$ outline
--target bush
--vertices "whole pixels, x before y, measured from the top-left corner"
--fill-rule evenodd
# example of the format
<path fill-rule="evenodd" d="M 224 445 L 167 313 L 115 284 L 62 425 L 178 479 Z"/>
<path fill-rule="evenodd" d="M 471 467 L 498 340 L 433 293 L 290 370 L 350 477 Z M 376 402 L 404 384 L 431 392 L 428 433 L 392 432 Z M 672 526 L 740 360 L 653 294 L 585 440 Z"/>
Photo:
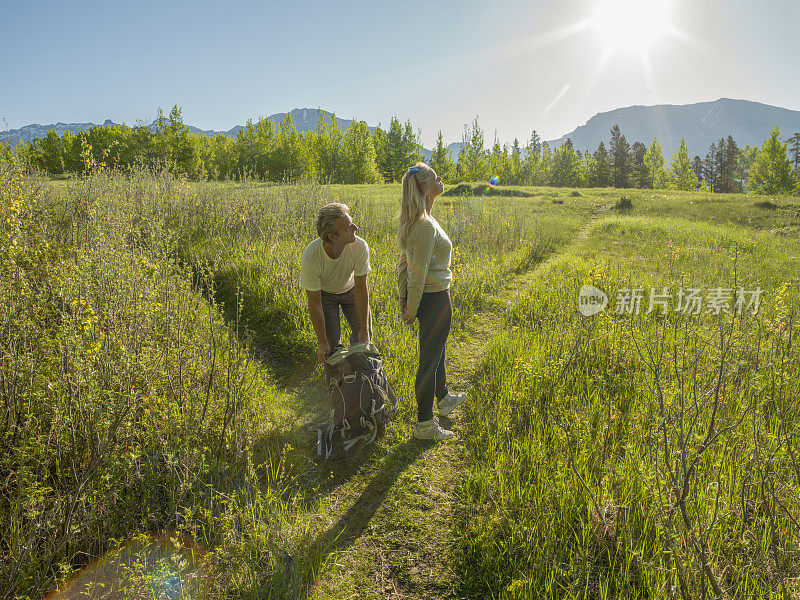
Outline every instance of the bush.
<path fill-rule="evenodd" d="M 625 211 L 633 209 L 633 203 L 628 197 L 622 196 L 614 205 L 612 208 L 619 211 Z"/>
<path fill-rule="evenodd" d="M 522 190 L 502 188 L 496 185 L 491 185 L 487 182 L 474 184 L 460 183 L 454 187 L 444 192 L 442 196 L 493 196 L 516 197 L 534 197 L 535 194 Z"/>
<path fill-rule="evenodd" d="M 188 193 L 181 181 L 168 175 L 137 174 L 109 177 L 99 169 L 50 204 L 41 184 L 12 162 L 0 161 L 0 206 L 3 228 L 0 244 L 0 378 L 7 393 L 0 438 L 0 588 L 18 597 L 42 596 L 54 579 L 106 549 L 112 538 L 122 539 L 139 530 L 181 527 L 178 515 L 203 503 L 197 498 L 211 492 L 205 482 L 209 471 L 229 470 L 240 460 L 250 440 L 257 404 L 275 394 L 268 382 L 261 378 L 217 311 L 192 285 L 194 272 L 178 263 L 170 224 L 176 217 L 168 202 Z"/>
<path fill-rule="evenodd" d="M 770 210 L 774 210 L 780 207 L 777 205 L 769 201 L 762 201 L 754 204 L 754 206 L 760 208 Z"/>

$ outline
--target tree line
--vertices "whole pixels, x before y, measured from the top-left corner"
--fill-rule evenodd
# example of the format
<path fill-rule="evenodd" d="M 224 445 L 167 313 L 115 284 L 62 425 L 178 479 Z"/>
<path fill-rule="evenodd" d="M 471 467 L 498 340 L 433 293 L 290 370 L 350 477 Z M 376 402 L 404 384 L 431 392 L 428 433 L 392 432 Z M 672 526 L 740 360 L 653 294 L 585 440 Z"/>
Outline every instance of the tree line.
<path fill-rule="evenodd" d="M 238 179 L 246 177 L 281 182 L 312 180 L 327 183 L 374 183 L 398 181 L 406 168 L 423 158 L 420 136 L 411 123 L 392 118 L 388 128 L 371 130 L 364 121 L 355 120 L 343 131 L 334 115 L 327 121 L 321 112 L 317 130 L 298 132 L 290 114 L 277 124 L 270 117 L 248 122 L 234 137 L 221 133 L 212 137 L 192 133 L 183 121 L 180 107 L 174 106 L 167 116 L 159 109 L 154 126 L 98 125 L 76 135 L 66 130 L 61 137 L 51 129 L 44 138 L 17 147 L 31 165 L 52 174 L 81 173 L 90 160 L 113 167 L 166 166 L 193 179 Z M 712 144 L 705 157 L 690 157 L 685 140 L 667 162 L 657 138 L 648 147 L 640 142 L 629 143 L 617 124 L 611 128 L 608 146 L 602 141 L 594 151 L 576 149 L 569 137 L 560 147 L 551 148 L 534 129 L 527 143 L 500 144 L 496 132 L 489 148 L 477 118 L 464 128 L 458 159 L 453 160 L 440 132 L 428 162 L 448 183 L 485 180 L 497 177 L 502 184 L 565 187 L 600 187 L 696 190 L 723 193 L 750 191 L 766 193 L 791 193 L 800 187 L 800 132 L 783 142 L 777 125 L 761 147 L 739 147 L 730 135 Z"/>
<path fill-rule="evenodd" d="M 653 139 L 649 147 L 640 142 L 629 143 L 617 124 L 611 128 L 608 146 L 602 141 L 594 151 L 576 149 L 569 137 L 560 147 L 552 148 L 534 130 L 529 141 L 523 147 L 516 138 L 511 145 L 500 145 L 496 134 L 491 148 L 485 148 L 484 135 L 476 119 L 463 133 L 461 150 L 457 162 L 452 161 L 442 141 L 441 132 L 429 162 L 447 182 L 481 180 L 496 176 L 505 184 L 563 187 L 600 187 L 693 190 L 705 189 L 710 192 L 731 193 L 750 191 L 761 193 L 792 193 L 800 187 L 800 133 L 796 133 L 786 141 L 782 141 L 778 127 L 772 130 L 761 147 L 746 146 L 740 149 L 731 136 L 712 144 L 705 158 L 691 157 L 685 139 L 668 162 L 657 139 Z"/>

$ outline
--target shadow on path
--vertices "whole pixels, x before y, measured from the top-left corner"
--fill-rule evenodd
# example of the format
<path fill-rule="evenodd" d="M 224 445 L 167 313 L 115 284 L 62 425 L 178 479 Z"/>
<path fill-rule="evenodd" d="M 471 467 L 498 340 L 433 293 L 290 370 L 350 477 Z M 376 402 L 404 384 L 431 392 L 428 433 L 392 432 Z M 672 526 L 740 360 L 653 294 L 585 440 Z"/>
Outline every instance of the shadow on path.
<path fill-rule="evenodd" d="M 301 551 L 308 558 L 304 563 L 310 566 L 312 571 L 295 574 L 295 578 L 302 577 L 299 581 L 295 579 L 289 583 L 289 597 L 304 600 L 310 597 L 316 584 L 320 566 L 331 554 L 345 550 L 360 538 L 395 482 L 402 473 L 421 456 L 436 444 L 432 442 L 421 442 L 411 438 L 396 447 L 385 459 L 375 475 L 348 511 L 339 518 L 336 522 Z"/>

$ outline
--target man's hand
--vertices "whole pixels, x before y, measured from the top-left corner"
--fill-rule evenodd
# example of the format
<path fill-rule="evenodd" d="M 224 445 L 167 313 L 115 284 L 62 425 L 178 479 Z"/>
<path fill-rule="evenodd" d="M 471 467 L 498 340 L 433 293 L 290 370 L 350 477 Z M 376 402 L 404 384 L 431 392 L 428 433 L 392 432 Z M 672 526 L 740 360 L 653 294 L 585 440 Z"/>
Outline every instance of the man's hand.
<path fill-rule="evenodd" d="M 306 290 L 311 321 L 318 340 L 317 363 L 324 363 L 330 351 L 330 346 L 326 336 L 326 332 L 324 320 L 324 314 L 321 301 L 321 291 L 318 290 L 314 291 Z"/>
<path fill-rule="evenodd" d="M 416 318 L 414 315 L 414 317 L 410 316 L 405 305 L 402 308 L 402 317 L 404 322 L 408 325 L 409 325 L 413 324 Z"/>
<path fill-rule="evenodd" d="M 361 329 L 358 335 L 358 342 L 361 343 L 368 343 L 370 340 L 369 331 L 366 329 Z"/>
<path fill-rule="evenodd" d="M 328 343 L 323 344 L 319 344 L 317 352 L 317 362 L 321 364 L 325 362 L 330 352 L 330 347 Z"/>

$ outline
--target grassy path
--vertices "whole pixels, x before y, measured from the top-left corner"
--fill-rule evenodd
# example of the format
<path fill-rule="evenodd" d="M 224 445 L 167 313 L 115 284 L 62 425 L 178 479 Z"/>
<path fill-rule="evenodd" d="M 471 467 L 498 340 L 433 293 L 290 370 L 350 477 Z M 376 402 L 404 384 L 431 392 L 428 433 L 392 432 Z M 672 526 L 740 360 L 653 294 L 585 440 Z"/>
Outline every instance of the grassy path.
<path fill-rule="evenodd" d="M 361 461 L 353 457 L 353 472 L 347 474 L 343 483 L 331 491 L 319 514 L 311 516 L 322 533 L 303 551 L 310 560 L 306 564 L 318 563 L 319 573 L 297 573 L 289 591 L 292 598 L 452 598 L 458 586 L 457 575 L 450 566 L 449 549 L 453 542 L 451 526 L 457 508 L 451 493 L 468 463 L 463 439 L 470 425 L 460 408 L 449 417 L 442 419 L 442 424 L 456 433 L 455 438 L 447 443 L 423 443 L 411 439 L 411 425 L 395 424 L 388 435 L 398 437 L 386 441 L 391 448 L 385 456 Z M 504 322 L 507 303 L 528 287 L 542 267 L 542 263 L 510 279 L 498 293 L 488 298 L 487 308 L 452 333 L 448 343 L 448 379 L 451 390 L 471 392 L 471 380 L 487 347 Z M 590 224 L 609 208 L 610 204 L 596 207 L 589 220 L 575 235 L 571 244 L 579 243 L 587 237 Z M 312 402 L 319 402 L 320 392 L 309 383 L 299 392 Z M 471 394 L 466 401 L 475 402 Z"/>

